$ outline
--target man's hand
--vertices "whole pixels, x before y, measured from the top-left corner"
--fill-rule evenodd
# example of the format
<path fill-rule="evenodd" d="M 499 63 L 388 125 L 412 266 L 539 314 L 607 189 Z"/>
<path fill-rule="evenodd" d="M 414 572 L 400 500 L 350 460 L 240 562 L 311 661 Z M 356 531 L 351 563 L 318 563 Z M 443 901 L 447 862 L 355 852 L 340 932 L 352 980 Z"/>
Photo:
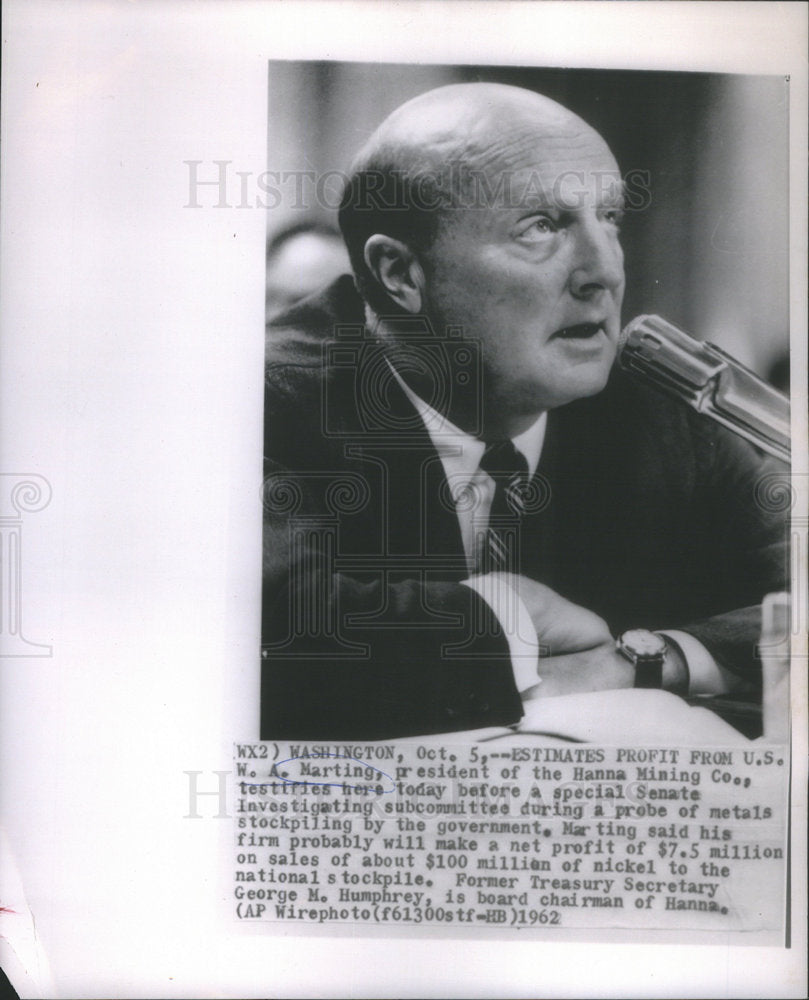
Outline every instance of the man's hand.
<path fill-rule="evenodd" d="M 588 650 L 539 659 L 539 673 L 541 683 L 523 692 L 521 696 L 524 701 L 561 695 L 633 687 L 635 672 L 633 665 L 616 650 L 614 642 L 610 637 L 609 641 Z"/>
<path fill-rule="evenodd" d="M 634 687 L 634 667 L 616 650 L 614 640 L 605 621 L 594 613 L 565 599 L 547 586 L 520 575 L 508 575 L 508 582 L 517 592 L 528 610 L 537 634 L 540 650 L 538 670 L 541 683 L 521 693 L 523 700 L 602 690 Z"/>
<path fill-rule="evenodd" d="M 594 613 L 565 599 L 550 588 L 522 575 L 510 574 L 497 574 L 503 576 L 523 601 L 536 631 L 541 657 L 559 657 L 563 655 L 592 649 L 612 642 L 612 637 L 606 622 Z"/>

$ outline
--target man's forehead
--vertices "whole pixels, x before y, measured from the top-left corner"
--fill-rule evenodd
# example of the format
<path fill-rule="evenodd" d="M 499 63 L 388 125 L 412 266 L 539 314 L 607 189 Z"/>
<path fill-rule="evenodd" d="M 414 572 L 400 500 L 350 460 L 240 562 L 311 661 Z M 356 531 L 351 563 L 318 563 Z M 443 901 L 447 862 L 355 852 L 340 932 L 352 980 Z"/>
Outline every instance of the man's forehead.
<path fill-rule="evenodd" d="M 534 166 L 513 167 L 491 163 L 484 168 L 467 163 L 459 165 L 455 184 L 456 204 L 462 207 L 521 211 L 544 210 L 573 211 L 589 208 L 622 207 L 624 199 L 624 184 L 619 170 L 611 155 L 589 161 L 581 159 L 564 159 L 554 163 L 540 159 Z"/>
<path fill-rule="evenodd" d="M 574 210 L 589 207 L 616 207 L 623 204 L 624 186 L 617 165 L 606 160 L 601 163 L 586 165 L 574 162 L 511 172 L 505 170 L 500 174 L 501 186 L 508 189 L 510 206 L 526 210 L 547 208 L 561 210 Z"/>
<path fill-rule="evenodd" d="M 455 153 L 455 167 L 461 182 L 454 187 L 464 194 L 463 203 L 468 204 L 470 190 L 476 199 L 489 195 L 491 207 L 539 207 L 569 209 L 620 203 L 623 187 L 617 163 L 603 138 L 582 120 L 572 116 L 551 122 L 525 115 L 481 122 Z"/>

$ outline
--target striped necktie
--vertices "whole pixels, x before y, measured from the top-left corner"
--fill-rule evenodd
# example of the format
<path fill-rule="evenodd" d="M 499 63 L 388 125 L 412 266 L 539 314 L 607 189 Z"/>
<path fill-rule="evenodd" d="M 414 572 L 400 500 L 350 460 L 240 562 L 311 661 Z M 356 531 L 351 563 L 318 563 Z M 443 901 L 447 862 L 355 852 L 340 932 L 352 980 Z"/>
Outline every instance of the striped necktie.
<path fill-rule="evenodd" d="M 526 459 L 509 440 L 490 443 L 486 448 L 479 467 L 495 481 L 495 491 L 490 511 L 488 525 L 485 530 L 480 532 L 479 553 L 480 572 L 509 571 L 518 573 L 519 535 L 519 522 L 525 511 L 525 492 L 528 482 L 528 468 Z"/>

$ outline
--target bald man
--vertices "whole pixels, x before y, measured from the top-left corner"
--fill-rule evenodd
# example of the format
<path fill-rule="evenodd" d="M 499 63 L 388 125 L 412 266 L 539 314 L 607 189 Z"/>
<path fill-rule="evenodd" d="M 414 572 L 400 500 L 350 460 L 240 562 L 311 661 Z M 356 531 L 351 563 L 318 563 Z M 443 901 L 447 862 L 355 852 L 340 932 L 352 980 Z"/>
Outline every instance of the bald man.
<path fill-rule="evenodd" d="M 769 468 L 752 447 L 614 369 L 625 279 L 620 237 L 623 192 L 619 168 L 602 137 L 569 110 L 533 92 L 495 84 L 465 84 L 433 90 L 400 107 L 379 127 L 353 164 L 340 209 L 340 224 L 354 272 L 270 324 L 267 337 L 262 718 L 262 738 L 386 738 L 519 723 L 527 700 L 585 691 L 655 685 L 682 695 L 756 691 L 761 679 L 755 655 L 762 594 L 785 588 L 784 525 L 755 502 L 755 486 Z"/>

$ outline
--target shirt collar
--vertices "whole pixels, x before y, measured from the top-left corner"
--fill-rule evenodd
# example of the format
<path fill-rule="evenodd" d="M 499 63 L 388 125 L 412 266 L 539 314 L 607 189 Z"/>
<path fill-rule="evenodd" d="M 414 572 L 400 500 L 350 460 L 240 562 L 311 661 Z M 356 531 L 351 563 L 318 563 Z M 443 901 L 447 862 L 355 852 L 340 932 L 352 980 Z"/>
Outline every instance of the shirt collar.
<path fill-rule="evenodd" d="M 419 415 L 441 460 L 448 478 L 459 477 L 470 481 L 478 469 L 486 447 L 485 442 L 463 431 L 419 397 L 408 385 L 396 370 L 392 363 L 387 359 L 392 372 Z M 547 420 L 547 412 L 543 412 L 529 428 L 512 439 L 514 446 L 526 459 L 529 476 L 533 475 L 539 463 L 545 435 Z"/>

